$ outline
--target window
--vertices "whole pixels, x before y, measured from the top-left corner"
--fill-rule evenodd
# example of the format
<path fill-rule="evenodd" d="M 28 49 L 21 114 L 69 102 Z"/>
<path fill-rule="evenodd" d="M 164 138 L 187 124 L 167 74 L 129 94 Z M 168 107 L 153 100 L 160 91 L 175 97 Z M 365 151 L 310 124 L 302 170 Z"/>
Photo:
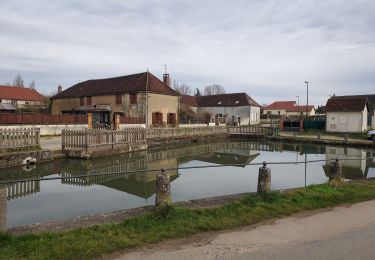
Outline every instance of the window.
<path fill-rule="evenodd" d="M 92 97 L 90 96 L 91 97 L 87 97 L 87 106 L 91 106 L 92 104 Z"/>
<path fill-rule="evenodd" d="M 156 112 L 152 113 L 152 124 L 155 125 L 162 125 L 163 121 L 163 114 L 159 112 Z"/>
<path fill-rule="evenodd" d="M 129 93 L 130 100 L 130 104 L 137 104 L 137 94 L 135 93 L 131 93 L 130 95 Z"/>
<path fill-rule="evenodd" d="M 122 103 L 122 95 L 120 94 L 116 94 L 115 100 L 116 98 L 116 103 L 117 105 L 121 105 Z"/>
<path fill-rule="evenodd" d="M 176 114 L 174 113 L 168 113 L 167 116 L 167 124 L 170 125 L 175 125 L 176 123 Z"/>
<path fill-rule="evenodd" d="M 84 97 L 80 97 L 80 106 L 84 106 Z"/>

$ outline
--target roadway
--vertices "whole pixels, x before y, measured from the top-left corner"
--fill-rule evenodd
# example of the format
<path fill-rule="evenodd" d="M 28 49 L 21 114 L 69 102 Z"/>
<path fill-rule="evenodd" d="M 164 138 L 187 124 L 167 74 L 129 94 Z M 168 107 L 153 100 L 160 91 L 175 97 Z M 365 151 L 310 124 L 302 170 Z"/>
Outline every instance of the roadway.
<path fill-rule="evenodd" d="M 337 207 L 331 210 L 321 210 L 310 212 L 306 212 L 256 226 L 249 226 L 236 230 L 214 233 L 204 233 L 186 239 L 172 240 L 163 242 L 150 248 L 142 249 L 117 257 L 117 259 L 375 259 L 375 200 L 347 206 Z"/>

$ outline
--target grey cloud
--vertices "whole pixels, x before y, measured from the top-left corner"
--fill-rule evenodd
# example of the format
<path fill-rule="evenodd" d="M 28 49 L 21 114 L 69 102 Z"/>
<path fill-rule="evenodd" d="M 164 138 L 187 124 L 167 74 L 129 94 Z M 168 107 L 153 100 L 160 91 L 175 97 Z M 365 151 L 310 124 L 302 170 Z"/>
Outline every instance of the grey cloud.
<path fill-rule="evenodd" d="M 118 0 L 102 1 L 14 1 L 2 0 L 0 12 L 0 83 L 11 82 L 15 73 L 21 73 L 27 82 L 34 79 L 42 92 L 47 93 L 61 83 L 67 87 L 80 80 L 121 75 L 143 71 L 148 68 L 159 77 L 163 70 L 161 64 L 169 64 L 174 79 L 197 88 L 215 82 L 226 86 L 227 91 L 246 92 L 255 97 L 259 103 L 269 103 L 276 99 L 294 99 L 296 95 L 305 96 L 304 80 L 312 81 L 311 101 L 321 105 L 329 94 L 350 93 L 354 91 L 371 92 L 374 79 L 371 69 L 375 64 L 375 35 L 373 25 L 375 21 L 375 1 L 359 1 L 330 0 L 326 1 L 248 0 L 219 1 L 215 0 L 199 1 L 156 1 L 136 0 L 122 1 Z"/>

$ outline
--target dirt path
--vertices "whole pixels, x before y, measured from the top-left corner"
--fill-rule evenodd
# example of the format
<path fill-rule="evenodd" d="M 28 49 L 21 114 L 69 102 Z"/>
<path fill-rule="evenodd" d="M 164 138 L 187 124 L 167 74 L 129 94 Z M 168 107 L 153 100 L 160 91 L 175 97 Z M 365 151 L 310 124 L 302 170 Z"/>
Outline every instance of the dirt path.
<path fill-rule="evenodd" d="M 205 233 L 186 239 L 172 240 L 161 243 L 150 248 L 142 249 L 117 257 L 117 259 L 242 259 L 325 259 L 329 258 L 342 259 L 375 259 L 375 200 L 347 206 L 337 207 L 331 210 L 309 212 L 296 215 L 257 226 L 246 227 L 239 230 L 216 233 Z"/>

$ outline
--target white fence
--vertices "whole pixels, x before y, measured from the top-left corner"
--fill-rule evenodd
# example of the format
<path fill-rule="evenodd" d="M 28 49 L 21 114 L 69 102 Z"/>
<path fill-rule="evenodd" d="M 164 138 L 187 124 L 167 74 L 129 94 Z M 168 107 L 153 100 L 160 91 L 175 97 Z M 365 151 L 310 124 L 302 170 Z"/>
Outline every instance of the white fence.
<path fill-rule="evenodd" d="M 0 129 L 0 149 L 4 149 L 23 148 L 39 146 L 40 136 L 40 129 L 38 128 L 18 128 L 16 129 Z"/>

